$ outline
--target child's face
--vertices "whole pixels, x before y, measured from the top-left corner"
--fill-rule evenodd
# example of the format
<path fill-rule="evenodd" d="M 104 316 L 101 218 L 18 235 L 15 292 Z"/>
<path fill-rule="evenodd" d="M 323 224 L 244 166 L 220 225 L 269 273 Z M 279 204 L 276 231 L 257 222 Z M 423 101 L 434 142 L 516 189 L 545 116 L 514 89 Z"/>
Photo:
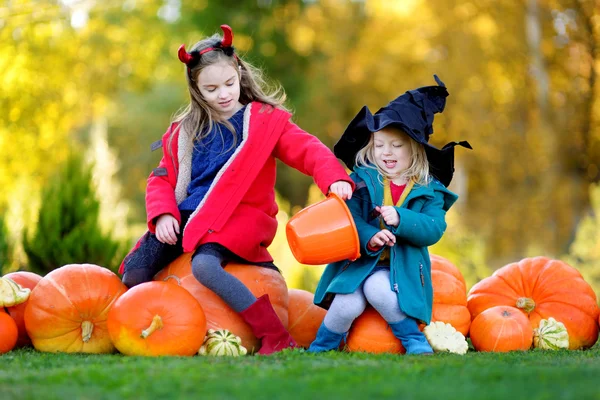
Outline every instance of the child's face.
<path fill-rule="evenodd" d="M 374 160 L 381 169 L 386 172 L 389 177 L 393 177 L 397 176 L 410 167 L 411 163 L 411 153 L 410 138 L 402 132 L 394 128 L 388 127 L 373 133 L 374 144 L 373 151 Z"/>
<path fill-rule="evenodd" d="M 206 67 L 199 73 L 197 81 L 198 88 L 208 104 L 220 113 L 223 118 L 228 119 L 243 106 L 239 103 L 240 93 L 240 85 L 238 72 L 232 65 L 223 60 L 213 64 Z"/>

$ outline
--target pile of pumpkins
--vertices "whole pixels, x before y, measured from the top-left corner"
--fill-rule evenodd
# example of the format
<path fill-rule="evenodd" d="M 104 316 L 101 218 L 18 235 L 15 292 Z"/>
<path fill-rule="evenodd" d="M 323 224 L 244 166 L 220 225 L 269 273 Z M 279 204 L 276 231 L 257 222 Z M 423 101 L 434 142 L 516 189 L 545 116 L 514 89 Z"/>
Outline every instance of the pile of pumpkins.
<path fill-rule="evenodd" d="M 102 354 L 118 351 L 126 355 L 170 355 L 189 356 L 197 354 L 224 355 L 241 355 L 254 352 L 260 348 L 260 342 L 246 323 L 216 295 L 193 277 L 191 270 L 191 254 L 184 254 L 156 275 L 154 281 L 139 285 L 128 290 L 117 275 L 105 268 L 90 264 L 70 264 L 57 269 L 42 277 L 34 273 L 21 271 L 8 274 L 0 278 L 0 355 L 14 348 L 31 345 L 41 352 L 94 353 Z M 279 318 L 302 347 L 307 347 L 314 338 L 326 311 L 312 304 L 313 294 L 306 291 L 288 288 L 282 275 L 277 271 L 261 267 L 230 263 L 224 268 L 244 283 L 257 298 L 267 293 Z"/>
<path fill-rule="evenodd" d="M 191 271 L 191 254 L 184 254 L 156 275 L 155 280 L 127 290 L 117 275 L 105 268 L 90 264 L 74 264 L 61 267 L 43 277 L 29 272 L 15 272 L 0 278 L 0 354 L 17 347 L 32 345 L 39 351 L 57 352 L 109 353 L 118 351 L 126 355 L 243 355 L 260 349 L 260 343 L 246 323 L 216 295 L 194 278 Z M 584 349 L 592 347 L 598 339 L 600 309 L 594 292 L 577 270 L 563 262 L 543 257 L 527 258 L 503 267 L 474 285 L 467 295 L 465 281 L 458 268 L 444 258 L 431 255 L 434 295 L 432 323 L 422 328 L 434 350 L 465 354 L 468 346 L 465 338 L 470 337 L 474 349 L 480 351 L 500 351 L 527 350 L 533 347 L 548 349 Z M 267 293 L 277 314 L 299 345 L 306 348 L 314 339 L 326 312 L 313 304 L 313 294 L 303 290 L 289 289 L 280 273 L 266 268 L 230 263 L 224 268 L 244 283 L 257 298 Z M 368 308 L 353 324 L 344 347 L 346 351 L 405 353 L 404 349 L 381 316 L 373 308 Z"/>
<path fill-rule="evenodd" d="M 473 286 L 467 295 L 465 281 L 459 270 L 446 259 L 432 254 L 433 313 L 431 325 L 421 327 L 435 351 L 445 351 L 462 354 L 466 353 L 465 338 L 469 337 L 474 349 L 478 351 L 504 352 L 534 348 L 549 349 L 586 349 L 592 347 L 598 339 L 600 316 L 600 311 L 594 291 L 577 270 L 564 262 L 543 257 L 526 258 L 498 269 L 489 277 L 483 279 Z M 347 346 L 350 351 L 405 353 L 404 348 L 380 315 L 374 310 L 368 308 L 353 324 L 349 333 Z"/>

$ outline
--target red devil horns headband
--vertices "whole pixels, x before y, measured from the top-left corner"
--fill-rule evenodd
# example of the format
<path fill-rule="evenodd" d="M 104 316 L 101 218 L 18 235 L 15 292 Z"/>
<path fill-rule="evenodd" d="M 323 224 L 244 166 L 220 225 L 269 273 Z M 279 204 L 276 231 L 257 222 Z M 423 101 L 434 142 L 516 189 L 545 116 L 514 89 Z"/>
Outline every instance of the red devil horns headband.
<path fill-rule="evenodd" d="M 229 26 L 224 24 L 220 26 L 224 34 L 224 38 L 221 42 L 221 46 L 224 47 L 230 47 L 232 46 L 233 38 L 233 34 L 232 30 Z"/>
<path fill-rule="evenodd" d="M 183 44 L 179 47 L 178 52 L 178 54 L 179 60 L 183 63 L 187 65 L 188 64 L 193 60 L 193 56 L 185 50 L 185 44 Z"/>
<path fill-rule="evenodd" d="M 216 49 L 220 49 L 225 50 L 226 55 L 233 55 L 233 49 L 232 45 L 233 39 L 233 33 L 231 28 L 227 25 L 221 25 L 221 28 L 224 34 L 223 39 L 211 47 L 206 48 L 200 51 L 193 51 L 190 53 L 187 52 L 183 43 L 178 50 L 178 56 L 180 61 L 188 66 L 188 68 L 192 68 L 201 55 L 208 52 Z"/>

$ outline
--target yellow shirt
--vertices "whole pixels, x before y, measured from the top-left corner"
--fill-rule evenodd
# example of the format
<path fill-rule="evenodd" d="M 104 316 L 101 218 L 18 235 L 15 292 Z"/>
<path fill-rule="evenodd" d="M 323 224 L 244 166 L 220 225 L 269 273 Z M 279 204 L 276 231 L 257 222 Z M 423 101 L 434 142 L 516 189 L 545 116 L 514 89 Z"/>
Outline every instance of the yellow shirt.
<path fill-rule="evenodd" d="M 414 181 L 409 181 L 397 202 L 394 204 L 391 192 L 390 181 L 386 178 L 384 178 L 383 186 L 384 190 L 384 194 L 383 205 L 390 206 L 390 205 L 397 206 L 402 204 L 410 192 L 414 185 Z M 379 262 L 388 260 L 390 257 L 390 247 L 386 245 L 380 257 Z M 383 217 L 380 220 L 380 225 L 381 229 L 387 229 L 384 223 Z"/>

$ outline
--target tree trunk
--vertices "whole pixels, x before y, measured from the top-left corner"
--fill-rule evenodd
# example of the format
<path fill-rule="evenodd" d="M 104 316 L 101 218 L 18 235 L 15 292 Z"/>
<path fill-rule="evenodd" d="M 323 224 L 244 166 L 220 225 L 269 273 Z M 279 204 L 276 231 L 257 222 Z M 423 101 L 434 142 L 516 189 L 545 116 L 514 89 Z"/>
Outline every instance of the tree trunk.
<path fill-rule="evenodd" d="M 534 141 L 542 146 L 543 152 L 541 153 L 547 160 L 551 160 L 547 168 L 542 165 L 536 165 L 533 172 L 540 177 L 537 189 L 538 193 L 531 194 L 541 199 L 540 204 L 544 205 L 539 211 L 545 216 L 545 238 L 550 244 L 549 248 L 556 249 L 560 243 L 559 226 L 559 213 L 553 211 L 554 207 L 559 206 L 559 200 L 555 194 L 558 184 L 557 184 L 561 168 L 561 161 L 558 150 L 558 142 L 551 123 L 550 107 L 548 98 L 549 92 L 549 77 L 542 50 L 542 32 L 540 12 L 538 5 L 538 0 L 527 0 L 525 18 L 526 37 L 529 50 L 530 62 L 529 71 L 535 86 L 535 109 L 529 116 L 530 128 L 528 134 L 536 136 L 539 140 Z M 543 163 L 543 160 L 538 160 L 537 163 Z"/>

